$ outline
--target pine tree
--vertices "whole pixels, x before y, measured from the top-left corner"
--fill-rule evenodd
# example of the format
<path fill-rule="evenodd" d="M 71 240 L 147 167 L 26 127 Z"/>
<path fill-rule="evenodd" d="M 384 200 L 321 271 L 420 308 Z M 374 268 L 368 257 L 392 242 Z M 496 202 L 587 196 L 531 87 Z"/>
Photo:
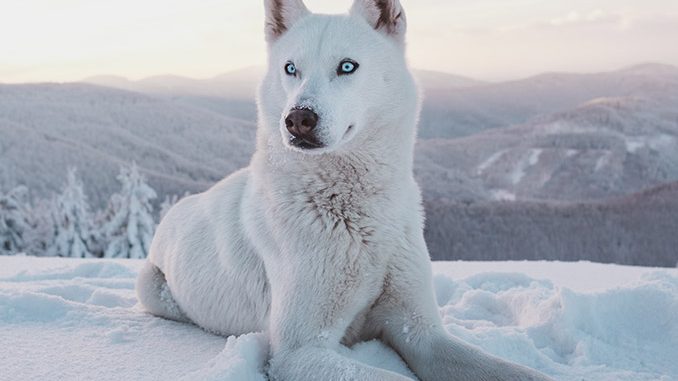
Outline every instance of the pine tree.
<path fill-rule="evenodd" d="M 82 258 L 95 256 L 90 251 L 88 247 L 94 236 L 92 226 L 91 214 L 89 208 L 82 184 L 77 177 L 75 168 L 70 168 L 68 174 L 67 183 L 61 194 L 55 199 L 51 209 L 54 237 L 52 244 L 47 249 L 47 255 L 51 256 L 72 257 Z"/>
<path fill-rule="evenodd" d="M 104 254 L 106 258 L 145 258 L 149 249 L 156 225 L 153 216 L 153 206 L 150 201 L 157 197 L 155 192 L 146 182 L 145 178 L 140 174 L 137 166 L 134 163 L 131 167 L 122 167 L 118 179 L 122 186 L 121 191 L 111 197 L 108 214 L 103 227 L 103 233 L 106 238 L 107 244 Z"/>
<path fill-rule="evenodd" d="M 161 204 L 159 210 L 159 214 L 158 212 L 159 217 L 158 221 L 162 221 L 167 214 L 173 206 L 179 202 L 180 198 L 178 195 L 173 195 L 171 196 L 167 195 Z M 185 197 L 189 195 L 188 192 L 183 196 Z"/>
<path fill-rule="evenodd" d="M 54 244 L 56 231 L 53 219 L 55 199 L 39 199 L 34 202 L 30 212 L 31 227 L 26 233 L 26 239 L 25 237 L 26 246 L 25 250 L 27 255 L 38 256 L 42 256 L 55 255 L 49 251 Z"/>
<path fill-rule="evenodd" d="M 26 234 L 30 231 L 31 227 L 27 198 L 28 190 L 24 187 L 18 187 L 5 194 L 0 194 L 0 255 L 16 254 L 26 249 Z"/>

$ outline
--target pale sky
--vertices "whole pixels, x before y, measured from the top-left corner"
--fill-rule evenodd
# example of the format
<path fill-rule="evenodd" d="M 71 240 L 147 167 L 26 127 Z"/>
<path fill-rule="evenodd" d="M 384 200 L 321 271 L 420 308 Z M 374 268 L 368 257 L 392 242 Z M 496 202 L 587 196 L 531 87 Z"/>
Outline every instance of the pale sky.
<path fill-rule="evenodd" d="M 244 67 L 265 65 L 265 49 L 263 31 L 263 0 L 0 0 L 0 82 L 55 81 L 72 81 L 95 75 L 110 74 L 136 79 L 152 75 L 173 74 L 199 78 L 205 78 Z M 549 71 L 597 71 L 614 69 L 637 63 L 656 62 L 678 65 L 678 0 L 401 0 L 409 19 L 408 56 L 413 67 L 437 70 L 488 80 L 510 79 Z M 305 0 L 312 11 L 331 13 L 345 12 L 353 0 Z"/>

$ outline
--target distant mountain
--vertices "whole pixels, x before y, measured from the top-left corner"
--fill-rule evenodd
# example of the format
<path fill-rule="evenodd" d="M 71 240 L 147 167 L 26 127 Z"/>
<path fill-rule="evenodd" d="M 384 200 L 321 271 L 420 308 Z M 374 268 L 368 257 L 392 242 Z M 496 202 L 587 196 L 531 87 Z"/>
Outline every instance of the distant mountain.
<path fill-rule="evenodd" d="M 125 77 L 113 75 L 101 75 L 97 76 L 93 76 L 82 80 L 81 82 L 96 85 L 120 89 L 124 89 L 129 90 L 134 86 L 134 82 Z"/>
<path fill-rule="evenodd" d="M 452 138 L 468 136 L 484 131 L 527 123 L 534 117 L 569 110 L 595 98 L 642 96 L 678 85 L 678 68 L 670 65 L 652 64 L 642 64 L 616 71 L 588 74 L 562 73 L 547 73 L 519 80 L 497 83 L 489 83 L 455 75 L 431 71 L 417 70 L 415 74 L 421 85 L 424 97 L 419 133 L 421 139 Z M 253 67 L 205 79 L 193 79 L 175 76 L 157 76 L 135 81 L 109 76 L 88 78 L 86 82 L 159 96 L 163 96 L 192 106 L 203 107 L 223 115 L 254 121 L 256 114 L 254 96 L 258 83 L 264 73 L 263 68 Z"/>
<path fill-rule="evenodd" d="M 662 76 L 667 77 L 675 77 L 678 73 L 678 67 L 671 65 L 662 64 L 656 63 L 645 63 L 641 64 L 635 65 L 619 70 L 620 74 L 621 73 L 640 75 Z"/>
<path fill-rule="evenodd" d="M 118 76 L 98 76 L 86 78 L 82 82 L 145 93 L 159 95 L 182 96 L 196 96 L 225 98 L 231 100 L 244 100 L 253 101 L 259 83 L 265 73 L 263 67 L 251 67 L 226 73 L 207 79 L 195 79 L 172 75 L 154 76 L 134 81 Z M 422 87 L 426 89 L 451 89 L 471 87 L 486 84 L 485 82 L 450 74 L 427 70 L 415 70 L 415 75 Z"/>
<path fill-rule="evenodd" d="M 230 100 L 244 100 L 253 102 L 257 86 L 263 75 L 263 68 L 252 67 L 220 75 L 206 79 L 196 79 L 172 75 L 166 75 L 154 76 L 134 81 L 122 77 L 112 76 L 99 76 L 86 78 L 82 82 L 154 95 L 173 96 L 193 96 L 222 98 Z"/>
<path fill-rule="evenodd" d="M 670 90 L 642 97 L 601 98 L 593 100 L 571 110 L 535 118 L 530 122 L 519 126 L 494 130 L 459 139 L 421 140 L 418 145 L 418 159 L 444 164 L 445 168 L 454 169 L 464 183 L 472 183 L 494 199 L 502 200 L 551 200 L 566 201 L 603 199 L 639 191 L 648 187 L 678 180 L 678 85 Z M 429 172 L 428 177 L 441 184 L 428 186 L 440 189 L 445 187 L 442 175 Z M 466 190 L 461 189 L 462 196 L 452 198 L 465 199 Z M 427 171 L 431 172 L 433 167 L 427 165 Z"/>
<path fill-rule="evenodd" d="M 415 76 L 422 88 L 427 90 L 436 89 L 441 89 L 446 90 L 472 87 L 489 84 L 487 82 L 481 81 L 461 76 L 429 70 L 415 70 Z"/>
<path fill-rule="evenodd" d="M 164 99 L 126 91 L 85 84 L 35 84 L 31 85 L 0 85 L 0 188 L 9 188 L 21 184 L 28 186 L 36 196 L 44 197 L 62 188 L 68 166 L 78 167 L 94 204 L 102 204 L 118 186 L 116 176 L 121 165 L 135 161 L 161 195 L 201 191 L 233 171 L 248 164 L 254 147 L 255 123 L 227 117 L 217 113 Z"/>
<path fill-rule="evenodd" d="M 193 79 L 185 77 L 169 75 L 150 77 L 135 81 L 131 81 L 125 78 L 114 76 L 101 76 L 86 78 L 83 82 L 159 96 L 167 97 L 178 102 L 198 107 L 203 107 L 226 116 L 235 117 L 247 120 L 254 120 L 256 116 L 256 106 L 254 101 L 257 87 L 264 74 L 264 68 L 258 67 L 251 67 L 216 76 L 208 79 Z M 415 75 L 425 92 L 430 91 L 451 91 L 461 88 L 483 85 L 485 82 L 445 73 L 423 70 L 416 70 Z"/>
<path fill-rule="evenodd" d="M 656 64 L 644 64 L 616 71 L 590 74 L 552 73 L 544 74 L 520 80 L 454 89 L 425 89 L 425 100 L 420 125 L 420 137 L 425 139 L 434 138 L 451 138 L 468 136 L 483 131 L 526 123 L 536 116 L 569 110 L 595 98 L 639 96 L 651 95 L 678 86 L 678 67 Z"/>

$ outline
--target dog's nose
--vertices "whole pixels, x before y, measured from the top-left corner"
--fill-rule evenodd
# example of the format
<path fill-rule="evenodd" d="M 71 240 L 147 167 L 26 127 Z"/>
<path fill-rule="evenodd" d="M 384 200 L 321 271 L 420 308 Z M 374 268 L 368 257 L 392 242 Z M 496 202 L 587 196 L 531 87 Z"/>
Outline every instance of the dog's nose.
<path fill-rule="evenodd" d="M 313 132 L 317 125 L 319 118 L 317 114 L 311 110 L 307 109 L 293 109 L 288 115 L 285 120 L 287 129 L 294 137 L 309 141 L 314 141 L 315 139 Z"/>

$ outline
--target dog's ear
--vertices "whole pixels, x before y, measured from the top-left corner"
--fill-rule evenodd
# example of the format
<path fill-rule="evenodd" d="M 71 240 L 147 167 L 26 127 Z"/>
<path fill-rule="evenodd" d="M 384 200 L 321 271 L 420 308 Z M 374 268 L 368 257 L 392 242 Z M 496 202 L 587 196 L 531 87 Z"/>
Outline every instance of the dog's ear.
<path fill-rule="evenodd" d="M 273 42 L 283 34 L 297 21 L 310 13 L 304 4 L 302 0 L 264 0 L 265 12 L 266 16 L 265 25 L 266 41 Z"/>
<path fill-rule="evenodd" d="M 360 16 L 366 19 L 370 25 L 377 30 L 383 33 L 393 37 L 402 42 L 404 38 L 407 26 L 405 14 L 399 0 L 355 0 L 350 12 L 351 15 Z"/>

